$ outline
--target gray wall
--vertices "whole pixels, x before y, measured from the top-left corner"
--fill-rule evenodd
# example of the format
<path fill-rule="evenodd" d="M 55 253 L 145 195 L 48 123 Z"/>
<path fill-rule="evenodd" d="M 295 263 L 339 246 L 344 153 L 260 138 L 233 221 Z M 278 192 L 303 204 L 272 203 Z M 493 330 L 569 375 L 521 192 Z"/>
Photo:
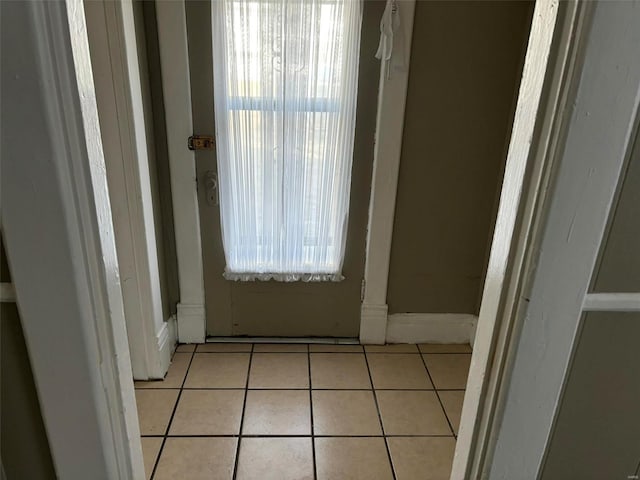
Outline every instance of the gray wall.
<path fill-rule="evenodd" d="M 513 115 L 533 8 L 532 2 L 511 1 L 491 2 L 447 2 L 417 1 L 416 8 L 410 72 L 387 299 L 390 313 L 477 313 L 488 255 Z"/>
<path fill-rule="evenodd" d="M 45 431 L 28 355 L 23 334 L 18 311 L 15 304 L 4 303 L 0 305 L 1 353 L 0 364 L 0 420 L 1 430 L 0 434 L 1 456 L 7 480 L 40 480 L 56 478 L 55 472 Z M 0 280 L 7 283 L 10 279 L 4 249 L 0 241 Z"/>
<path fill-rule="evenodd" d="M 583 480 L 626 479 L 635 473 L 640 460 L 640 348 L 640 313 L 594 313 L 586 315 L 565 389 L 541 478 L 545 480 L 579 479 Z"/>
<path fill-rule="evenodd" d="M 640 292 L 640 128 L 636 134 L 635 142 L 629 161 L 623 173 L 615 206 L 611 214 L 608 228 L 594 279 L 591 290 L 597 292 Z"/>

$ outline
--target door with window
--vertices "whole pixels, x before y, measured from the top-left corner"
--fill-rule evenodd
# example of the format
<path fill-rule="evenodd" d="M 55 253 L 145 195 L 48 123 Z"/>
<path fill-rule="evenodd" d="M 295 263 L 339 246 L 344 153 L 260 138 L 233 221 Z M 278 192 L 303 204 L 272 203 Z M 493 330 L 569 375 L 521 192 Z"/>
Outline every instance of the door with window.
<path fill-rule="evenodd" d="M 383 1 L 327 0 L 218 0 L 186 2 L 187 24 L 194 133 L 215 136 L 215 148 L 195 151 L 203 256 L 208 335 L 356 337 L 359 331 L 361 292 L 365 260 L 366 229 L 372 169 L 377 98 L 380 64 L 374 57 L 379 39 L 379 23 L 384 7 Z"/>

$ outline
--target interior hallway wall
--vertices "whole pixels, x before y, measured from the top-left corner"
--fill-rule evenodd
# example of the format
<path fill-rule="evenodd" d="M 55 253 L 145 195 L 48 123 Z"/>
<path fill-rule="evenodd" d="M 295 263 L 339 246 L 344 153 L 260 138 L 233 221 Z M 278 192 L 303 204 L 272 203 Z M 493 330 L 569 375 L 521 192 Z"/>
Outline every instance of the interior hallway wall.
<path fill-rule="evenodd" d="M 387 300 L 390 313 L 460 313 L 477 314 L 497 209 L 507 150 L 533 10 L 533 2 L 515 1 L 418 1 L 416 6 L 409 81 L 396 207 Z"/>

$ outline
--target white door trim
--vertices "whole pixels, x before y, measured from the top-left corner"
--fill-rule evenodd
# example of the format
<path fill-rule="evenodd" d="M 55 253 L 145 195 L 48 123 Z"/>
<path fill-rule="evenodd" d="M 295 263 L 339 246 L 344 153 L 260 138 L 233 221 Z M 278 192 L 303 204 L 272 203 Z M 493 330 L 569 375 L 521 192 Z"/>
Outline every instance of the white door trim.
<path fill-rule="evenodd" d="M 195 158 L 194 152 L 187 149 L 187 140 L 193 133 L 189 63 L 185 5 L 184 0 L 168 1 L 156 0 L 156 10 L 166 124 L 175 230 L 180 297 L 180 301 L 177 307 L 177 318 L 178 338 L 181 343 L 201 343 L 205 342 L 206 330 L 203 269 Z"/>
<path fill-rule="evenodd" d="M 57 477 L 67 479 L 144 479 L 143 464 L 112 221 L 91 68 L 83 6 L 80 0 L 63 2 L 2 2 L 2 108 L 13 120 L 2 124 L 2 223 L 6 249 L 46 431 Z"/>
<path fill-rule="evenodd" d="M 492 420 L 496 408 L 499 388 L 513 322 L 509 315 L 521 299 L 521 289 L 527 267 L 527 256 L 531 254 L 531 236 L 536 226 L 536 217 L 542 215 L 538 201 L 548 171 L 546 153 L 556 118 L 563 113 L 556 104 L 561 85 L 558 80 L 564 72 L 564 52 L 558 53 L 561 63 L 551 64 L 556 70 L 556 78 L 549 76 L 556 84 L 541 102 L 556 26 L 559 5 L 557 0 L 538 0 L 535 6 L 507 158 L 500 202 L 487 270 L 472 359 L 451 476 L 452 480 L 481 477 L 480 470 L 492 432 Z M 565 38 L 565 48 L 570 41 Z"/>
<path fill-rule="evenodd" d="M 173 319 L 164 319 L 163 314 L 156 237 L 155 233 L 147 141 L 132 1 L 115 2 L 103 1 L 84 1 L 104 153 L 107 171 L 120 273 L 123 279 L 122 286 L 125 315 L 134 378 L 138 380 L 161 379 L 167 372 L 176 338 L 170 334 L 174 330 L 168 323 Z"/>
<path fill-rule="evenodd" d="M 469 344 L 473 345 L 478 316 L 470 314 L 430 313 L 405 313 L 403 314 L 392 314 L 388 315 L 386 334 L 386 343 L 406 343 Z"/>
<path fill-rule="evenodd" d="M 607 311 L 611 312 L 615 311 L 620 312 L 640 312 L 640 293 L 590 293 L 585 296 L 583 307 L 583 311 Z"/>
<path fill-rule="evenodd" d="M 493 438 L 496 445 L 481 474 L 490 478 L 539 478 L 579 329 L 583 305 L 618 184 L 622 167 L 629 153 L 632 135 L 637 127 L 638 106 L 640 98 L 640 59 L 637 55 L 637 46 L 640 41 L 640 11 L 633 2 L 595 2 L 578 6 L 588 11 L 587 27 L 577 31 L 578 61 L 573 75 L 569 77 L 570 92 L 563 121 L 564 139 L 551 155 L 557 156 L 554 182 L 544 207 L 547 212 L 531 285 L 522 308 L 518 311 L 519 335 L 512 344 L 514 351 L 512 365 L 504 384 L 504 409 L 494 423 Z"/>
<path fill-rule="evenodd" d="M 388 317 L 387 290 L 396 198 L 401 152 L 408 82 L 415 7 L 415 0 L 397 0 L 397 6 L 401 21 L 401 34 L 394 37 L 394 44 L 398 45 L 400 39 L 404 38 L 403 52 L 405 61 L 404 68 L 389 68 L 389 61 L 381 61 L 371 195 L 370 199 L 364 280 L 360 328 L 360 341 L 364 344 L 385 344 Z"/>

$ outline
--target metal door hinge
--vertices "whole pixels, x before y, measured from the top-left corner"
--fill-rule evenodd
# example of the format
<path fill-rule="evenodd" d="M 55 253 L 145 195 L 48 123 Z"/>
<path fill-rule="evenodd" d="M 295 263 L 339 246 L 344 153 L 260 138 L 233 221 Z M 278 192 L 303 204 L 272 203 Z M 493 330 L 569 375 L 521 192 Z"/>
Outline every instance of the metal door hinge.
<path fill-rule="evenodd" d="M 188 146 L 189 150 L 209 150 L 213 149 L 215 144 L 213 136 L 201 135 L 193 135 L 188 138 Z"/>

